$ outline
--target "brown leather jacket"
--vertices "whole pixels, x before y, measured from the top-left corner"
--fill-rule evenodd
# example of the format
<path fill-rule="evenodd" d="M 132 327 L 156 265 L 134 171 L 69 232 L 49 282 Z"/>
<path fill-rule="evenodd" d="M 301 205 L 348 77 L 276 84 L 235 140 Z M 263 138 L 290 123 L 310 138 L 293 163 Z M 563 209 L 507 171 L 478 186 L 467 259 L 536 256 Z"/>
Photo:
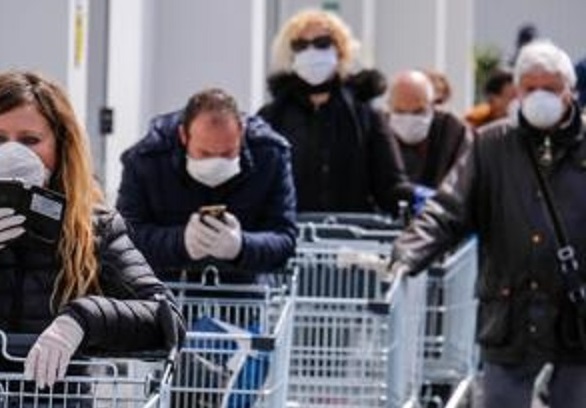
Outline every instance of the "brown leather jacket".
<path fill-rule="evenodd" d="M 504 122 L 489 126 L 474 142 L 441 186 L 436 196 L 429 201 L 420 217 L 416 219 L 394 244 L 392 269 L 403 267 L 413 273 L 421 270 L 437 256 L 468 234 L 477 234 L 480 246 L 480 271 L 476 291 L 480 303 L 477 335 L 485 360 L 497 363 L 516 363 L 543 359 L 586 363 L 586 347 L 579 344 L 576 313 L 568 299 L 555 261 L 556 241 L 528 154 L 528 143 L 534 143 L 538 148 L 543 145 L 544 134 L 531 126 L 521 117 L 519 127 L 512 127 Z M 573 109 L 565 125 L 551 135 L 554 161 L 547 171 L 550 186 L 571 243 L 575 247 L 582 274 L 586 276 L 586 164 L 586 146 L 582 121 Z"/>

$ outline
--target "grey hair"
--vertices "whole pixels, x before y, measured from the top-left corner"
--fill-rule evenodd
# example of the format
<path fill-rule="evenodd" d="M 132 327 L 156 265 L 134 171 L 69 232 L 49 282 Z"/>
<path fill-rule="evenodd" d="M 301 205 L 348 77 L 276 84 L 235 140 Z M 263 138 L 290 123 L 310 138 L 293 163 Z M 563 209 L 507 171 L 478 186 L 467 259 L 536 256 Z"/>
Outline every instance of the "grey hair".
<path fill-rule="evenodd" d="M 559 73 L 571 90 L 576 86 L 576 76 L 573 64 L 568 54 L 549 40 L 535 40 L 522 48 L 515 64 L 514 71 L 514 81 L 517 86 L 522 76 L 533 70 L 541 70 L 550 73 Z"/>

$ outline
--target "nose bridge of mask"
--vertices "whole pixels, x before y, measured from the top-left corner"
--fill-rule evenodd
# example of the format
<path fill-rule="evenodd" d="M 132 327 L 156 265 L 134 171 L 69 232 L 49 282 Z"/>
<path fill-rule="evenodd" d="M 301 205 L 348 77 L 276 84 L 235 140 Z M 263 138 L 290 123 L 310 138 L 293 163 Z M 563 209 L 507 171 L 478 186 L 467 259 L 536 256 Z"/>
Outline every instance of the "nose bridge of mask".
<path fill-rule="evenodd" d="M 327 64 L 329 65 L 337 63 L 337 56 L 336 51 L 333 47 L 329 47 L 325 49 L 319 49 L 311 46 L 295 55 L 295 60 L 298 62 L 296 63 L 317 65 L 318 64 Z"/>
<path fill-rule="evenodd" d="M 317 85 L 327 80 L 335 71 L 338 63 L 338 59 L 336 50 L 333 46 L 326 49 L 315 49 L 314 47 L 310 47 L 302 51 L 295 54 L 292 69 L 305 81 L 312 85 Z"/>
<path fill-rule="evenodd" d="M 6 142 L 0 146 L 0 178 L 19 179 L 28 184 L 33 185 L 42 186 L 45 182 L 47 174 L 47 170 L 38 155 L 30 149 L 18 142 Z"/>

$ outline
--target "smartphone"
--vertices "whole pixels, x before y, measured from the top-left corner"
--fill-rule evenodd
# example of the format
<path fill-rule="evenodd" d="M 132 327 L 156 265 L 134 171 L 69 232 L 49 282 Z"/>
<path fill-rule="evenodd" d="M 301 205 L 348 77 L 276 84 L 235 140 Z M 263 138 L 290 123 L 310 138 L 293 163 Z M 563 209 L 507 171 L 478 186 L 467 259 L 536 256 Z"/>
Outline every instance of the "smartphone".
<path fill-rule="evenodd" d="M 56 244 L 60 238 L 66 205 L 65 198 L 62 194 L 37 186 L 29 186 L 17 179 L 0 179 L 0 207 L 7 207 L 12 208 L 18 213 L 27 217 L 24 226 L 25 230 L 32 236 L 40 240 L 50 244 Z"/>
<path fill-rule="evenodd" d="M 208 205 L 200 207 L 198 211 L 201 219 L 205 216 L 210 216 L 222 221 L 224 221 L 224 217 L 227 207 L 226 205 L 219 204 L 217 205 Z"/>
<path fill-rule="evenodd" d="M 39 239 L 47 243 L 56 244 L 59 240 L 62 230 L 62 226 L 65 214 L 65 209 L 66 203 L 63 195 L 54 191 L 36 186 L 32 186 L 30 190 L 30 200 L 25 227 L 28 231 Z"/>

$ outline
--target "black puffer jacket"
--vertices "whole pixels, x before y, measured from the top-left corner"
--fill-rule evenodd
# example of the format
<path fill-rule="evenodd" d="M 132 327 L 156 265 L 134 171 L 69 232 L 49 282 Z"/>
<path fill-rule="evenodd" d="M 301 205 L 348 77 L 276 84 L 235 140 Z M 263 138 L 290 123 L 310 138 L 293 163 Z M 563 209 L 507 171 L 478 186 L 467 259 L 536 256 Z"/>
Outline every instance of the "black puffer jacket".
<path fill-rule="evenodd" d="M 586 346 L 579 345 L 576 312 L 567 298 L 556 263 L 556 241 L 528 154 L 528 143 L 543 147 L 544 133 L 532 128 L 520 117 L 521 127 L 511 127 L 505 122 L 491 125 L 475 139 L 472 146 L 445 179 L 436 196 L 428 202 L 423 212 L 394 243 L 393 268 L 405 267 L 413 272 L 421 270 L 432 259 L 468 233 L 477 233 L 480 245 L 481 267 L 477 288 L 479 302 L 478 339 L 486 361 L 503 364 L 547 360 L 586 364 Z M 547 178 L 571 243 L 576 250 L 581 273 L 586 280 L 586 187 L 586 145 L 583 125 L 579 115 L 575 113 L 560 130 L 551 135 L 555 162 L 547 171 Z"/>
<path fill-rule="evenodd" d="M 150 349 L 162 349 L 165 344 L 159 313 L 160 303 L 155 300 L 155 295 L 163 294 L 170 300 L 179 324 L 179 336 L 183 337 L 184 331 L 182 318 L 176 309 L 172 295 L 154 275 L 151 269 L 127 236 L 125 224 L 120 215 L 106 210 L 97 210 L 95 218 L 95 230 L 98 258 L 100 265 L 100 280 L 103 296 L 86 296 L 72 301 L 60 310 L 54 312 L 50 305 L 54 282 L 59 268 L 59 261 L 54 249 L 25 236 L 0 250 L 0 329 L 13 333 L 41 333 L 53 320 L 57 314 L 67 313 L 79 323 L 86 333 L 81 347 L 109 351 L 134 351 Z"/>
<path fill-rule="evenodd" d="M 342 81 L 338 78 L 320 86 L 318 90 L 329 92 L 330 99 L 316 109 L 310 101 L 310 94 L 317 92 L 294 74 L 277 74 L 269 79 L 269 88 L 274 98 L 272 102 L 262 107 L 259 113 L 272 127 L 287 138 L 292 146 L 293 170 L 298 200 L 298 211 L 321 211 L 366 212 L 377 210 L 388 212 L 394 211 L 399 198 L 409 199 L 409 191 L 398 148 L 389 137 L 389 130 L 384 118 L 369 105 L 368 101 L 384 91 L 384 78 L 375 72 L 368 71 Z"/>

